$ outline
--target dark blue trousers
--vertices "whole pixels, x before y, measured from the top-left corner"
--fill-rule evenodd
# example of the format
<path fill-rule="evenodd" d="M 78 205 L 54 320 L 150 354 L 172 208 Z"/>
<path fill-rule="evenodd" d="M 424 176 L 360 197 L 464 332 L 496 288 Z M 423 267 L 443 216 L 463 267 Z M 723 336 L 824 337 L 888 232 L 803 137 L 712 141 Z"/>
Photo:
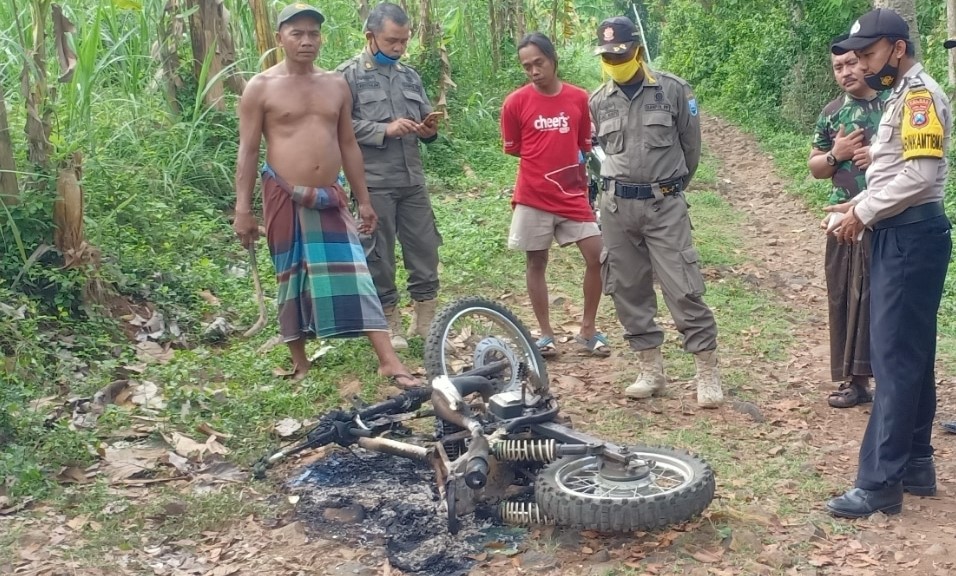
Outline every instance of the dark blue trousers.
<path fill-rule="evenodd" d="M 952 249 L 951 224 L 944 215 L 908 225 L 874 230 L 873 235 L 870 286 L 871 338 L 871 363 L 876 386 L 874 402 L 861 447 L 856 486 L 869 491 L 899 484 L 909 459 L 933 455 L 931 435 L 936 406 L 934 365 L 936 349 L 937 315 Z"/>

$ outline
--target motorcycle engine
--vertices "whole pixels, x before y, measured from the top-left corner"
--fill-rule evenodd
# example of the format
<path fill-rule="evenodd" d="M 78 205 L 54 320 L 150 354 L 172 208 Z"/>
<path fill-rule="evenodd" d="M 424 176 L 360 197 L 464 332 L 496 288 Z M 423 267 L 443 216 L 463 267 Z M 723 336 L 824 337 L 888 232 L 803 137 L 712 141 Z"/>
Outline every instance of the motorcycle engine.
<path fill-rule="evenodd" d="M 503 420 L 507 420 L 517 418 L 524 415 L 526 409 L 533 409 L 540 401 L 540 397 L 536 395 L 526 395 L 524 403 L 522 400 L 522 394 L 520 389 L 518 390 L 510 390 L 493 395 L 489 400 L 488 405 L 488 411 L 497 418 Z"/>

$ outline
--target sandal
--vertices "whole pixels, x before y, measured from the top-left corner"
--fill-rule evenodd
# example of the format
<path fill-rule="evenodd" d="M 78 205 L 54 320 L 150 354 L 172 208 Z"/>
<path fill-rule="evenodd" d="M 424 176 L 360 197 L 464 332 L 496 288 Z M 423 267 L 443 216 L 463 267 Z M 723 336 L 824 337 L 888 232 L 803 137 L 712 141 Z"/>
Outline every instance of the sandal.
<path fill-rule="evenodd" d="M 849 408 L 861 404 L 872 402 L 872 396 L 869 391 L 859 386 L 848 382 L 845 382 L 840 385 L 839 389 L 831 393 L 828 398 L 828 403 L 831 407 L 838 408 Z"/>
<path fill-rule="evenodd" d="M 407 373 L 398 374 L 385 376 L 388 382 L 393 386 L 402 390 L 406 390 L 423 387 L 422 382 L 418 379 Z"/>
<path fill-rule="evenodd" d="M 585 338 L 579 334 L 574 337 L 575 341 L 583 348 L 583 350 L 593 356 L 600 357 L 608 357 L 611 353 L 607 338 L 604 334 L 597 332 L 589 339 Z"/>
<path fill-rule="evenodd" d="M 558 356 L 558 350 L 556 349 L 553 336 L 546 336 L 537 340 L 535 344 L 543 358 L 552 358 Z"/>
<path fill-rule="evenodd" d="M 941 427 L 946 431 L 953 434 L 956 434 L 956 420 L 952 421 L 945 421 L 940 423 Z"/>

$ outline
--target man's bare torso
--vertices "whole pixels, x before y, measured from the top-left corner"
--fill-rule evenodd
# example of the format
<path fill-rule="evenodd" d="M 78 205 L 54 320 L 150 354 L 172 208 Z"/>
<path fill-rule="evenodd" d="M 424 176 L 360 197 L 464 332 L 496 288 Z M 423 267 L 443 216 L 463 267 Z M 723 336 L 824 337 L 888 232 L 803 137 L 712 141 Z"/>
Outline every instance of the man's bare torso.
<path fill-rule="evenodd" d="M 317 70 L 311 75 L 289 75 L 282 62 L 257 76 L 264 86 L 260 104 L 263 108 L 262 132 L 266 142 L 266 155 L 268 164 L 289 184 L 320 187 L 329 185 L 335 181 L 340 171 L 342 160 L 338 137 L 338 126 L 344 99 L 351 98 L 347 83 L 336 73 Z"/>

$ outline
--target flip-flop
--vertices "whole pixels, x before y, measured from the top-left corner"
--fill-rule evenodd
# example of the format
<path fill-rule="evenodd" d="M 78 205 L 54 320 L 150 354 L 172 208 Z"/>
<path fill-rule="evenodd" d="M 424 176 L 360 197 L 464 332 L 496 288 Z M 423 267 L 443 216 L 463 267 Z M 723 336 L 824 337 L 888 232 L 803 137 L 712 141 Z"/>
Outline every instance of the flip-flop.
<path fill-rule="evenodd" d="M 385 377 L 391 385 L 403 390 L 407 390 L 415 388 L 419 388 L 423 387 L 422 381 L 406 373 L 391 375 Z"/>
<path fill-rule="evenodd" d="M 940 423 L 941 427 L 946 431 L 950 433 L 956 434 L 956 420 L 952 421 L 945 421 Z"/>
<path fill-rule="evenodd" d="M 593 356 L 600 357 L 608 357 L 611 353 L 607 338 L 604 334 L 597 332 L 589 339 L 584 337 L 579 334 L 574 337 L 575 341 L 582 347 L 582 349 Z"/>
<path fill-rule="evenodd" d="M 546 336 L 537 340 L 535 344 L 543 358 L 550 358 L 558 356 L 558 350 L 556 349 L 553 336 Z"/>

